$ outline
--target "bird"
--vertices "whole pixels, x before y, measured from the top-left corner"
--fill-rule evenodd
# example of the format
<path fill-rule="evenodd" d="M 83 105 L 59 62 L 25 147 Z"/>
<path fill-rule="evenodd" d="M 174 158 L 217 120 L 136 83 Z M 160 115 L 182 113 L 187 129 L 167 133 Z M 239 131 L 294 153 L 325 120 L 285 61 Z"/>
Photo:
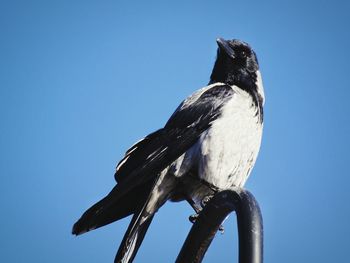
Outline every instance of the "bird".
<path fill-rule="evenodd" d="M 108 224 L 133 214 L 131 221 L 117 252 L 114 262 L 132 262 L 154 216 L 160 207 L 167 201 L 187 201 L 193 208 L 196 214 L 189 218 L 193 221 L 214 194 L 220 191 L 237 187 L 242 189 L 256 161 L 261 144 L 263 127 L 263 110 L 265 99 L 263 84 L 258 61 L 256 54 L 249 44 L 238 39 L 226 40 L 219 37 L 216 41 L 218 46 L 216 58 L 208 85 L 196 91 L 184 100 L 180 104 L 163 127 L 148 135 L 129 148 L 116 167 L 115 177 L 116 183 L 112 190 L 101 200 L 88 209 L 74 225 L 71 234 L 79 235 Z"/>

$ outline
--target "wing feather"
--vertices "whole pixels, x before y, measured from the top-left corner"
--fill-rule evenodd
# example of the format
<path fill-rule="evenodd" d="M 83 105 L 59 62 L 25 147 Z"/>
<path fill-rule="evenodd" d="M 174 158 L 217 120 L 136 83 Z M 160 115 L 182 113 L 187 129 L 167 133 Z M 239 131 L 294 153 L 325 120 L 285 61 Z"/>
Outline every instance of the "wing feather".
<path fill-rule="evenodd" d="M 234 91 L 230 86 L 223 84 L 217 84 L 210 86 L 200 94 L 195 94 L 182 102 L 163 128 L 156 131 L 150 134 L 130 148 L 126 153 L 125 157 L 119 162 L 115 176 L 117 183 L 118 193 L 122 194 L 137 186 L 150 180 L 154 180 L 162 170 L 168 166 L 185 152 L 197 141 L 199 137 L 221 113 L 222 106 L 234 95 Z"/>

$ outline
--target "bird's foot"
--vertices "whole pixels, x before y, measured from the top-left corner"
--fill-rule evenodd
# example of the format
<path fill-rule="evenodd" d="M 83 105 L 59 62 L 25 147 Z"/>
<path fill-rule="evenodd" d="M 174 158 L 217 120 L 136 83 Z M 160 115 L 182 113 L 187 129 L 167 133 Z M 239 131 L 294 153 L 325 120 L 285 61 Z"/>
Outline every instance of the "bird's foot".
<path fill-rule="evenodd" d="M 190 216 L 189 215 L 189 220 L 191 223 L 195 223 L 199 215 L 199 214 L 205 206 L 211 199 L 214 196 L 212 195 L 206 195 L 201 201 L 199 206 L 195 205 L 194 208 L 196 212 L 197 213 Z M 223 230 L 224 231 L 222 226 L 221 225 L 219 229 L 223 234 Z"/>
<path fill-rule="evenodd" d="M 191 223 L 195 223 L 199 215 L 197 212 L 196 214 L 194 214 L 190 216 L 189 215 L 189 220 Z"/>
<path fill-rule="evenodd" d="M 220 230 L 218 231 L 222 234 L 224 234 L 225 230 L 224 231 L 224 226 L 222 225 L 220 225 L 218 230 Z"/>
<path fill-rule="evenodd" d="M 202 199 L 201 204 L 202 208 L 204 208 L 211 199 L 213 196 L 214 195 L 209 195 L 207 196 L 206 196 Z M 224 227 L 222 224 L 218 227 L 220 228 L 218 229 L 221 234 L 224 234 Z M 198 218 L 198 213 L 197 216 Z"/>
<path fill-rule="evenodd" d="M 214 195 L 209 195 L 207 196 L 206 196 L 202 199 L 201 204 L 202 208 L 203 207 L 210 201 L 213 196 Z"/>
<path fill-rule="evenodd" d="M 190 216 L 189 217 L 189 221 L 194 224 L 196 221 L 199 215 L 197 212 L 196 214 L 194 214 Z M 218 230 L 220 230 L 218 231 L 222 234 L 224 234 L 224 226 L 222 225 L 220 225 Z"/>

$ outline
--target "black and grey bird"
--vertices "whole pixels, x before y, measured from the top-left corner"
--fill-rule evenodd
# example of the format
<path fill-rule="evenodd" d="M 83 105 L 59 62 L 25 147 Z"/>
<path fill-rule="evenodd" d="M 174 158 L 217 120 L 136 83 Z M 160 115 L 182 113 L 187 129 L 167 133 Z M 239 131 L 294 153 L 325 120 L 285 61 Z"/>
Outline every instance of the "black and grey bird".
<path fill-rule="evenodd" d="M 164 127 L 150 134 L 132 146 L 127 152 L 116 168 L 115 178 L 117 183 L 109 194 L 86 211 L 73 227 L 73 234 L 78 235 L 105 225 L 130 215 L 134 215 L 116 255 L 116 262 L 128 262 L 132 261 L 156 212 L 167 200 L 176 201 L 187 200 L 198 214 L 207 199 L 218 191 L 235 187 L 243 187 L 254 165 L 260 148 L 263 126 L 263 115 L 264 95 L 262 81 L 257 58 L 255 53 L 247 43 L 237 40 L 225 40 L 219 37 L 218 42 L 217 57 L 208 86 L 200 89 L 184 100 L 175 111 Z"/>

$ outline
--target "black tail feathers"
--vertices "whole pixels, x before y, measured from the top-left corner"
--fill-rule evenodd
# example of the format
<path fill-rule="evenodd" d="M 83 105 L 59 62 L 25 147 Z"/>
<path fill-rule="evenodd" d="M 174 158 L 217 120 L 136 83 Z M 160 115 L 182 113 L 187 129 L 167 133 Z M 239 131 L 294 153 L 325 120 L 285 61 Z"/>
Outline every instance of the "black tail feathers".
<path fill-rule="evenodd" d="M 153 182 L 146 184 L 142 186 L 136 187 L 132 190 L 120 198 L 116 199 L 114 193 L 113 195 L 113 190 L 104 198 L 88 209 L 74 225 L 72 230 L 72 234 L 79 235 L 108 224 L 128 216 L 140 210 L 140 209 L 144 204 L 149 194 Z"/>
<path fill-rule="evenodd" d="M 140 217 L 141 213 L 135 213 L 120 245 L 114 261 L 113 263 L 132 262 L 141 244 L 150 225 L 154 216 L 154 214 L 147 217 L 147 219 L 140 225 Z"/>

